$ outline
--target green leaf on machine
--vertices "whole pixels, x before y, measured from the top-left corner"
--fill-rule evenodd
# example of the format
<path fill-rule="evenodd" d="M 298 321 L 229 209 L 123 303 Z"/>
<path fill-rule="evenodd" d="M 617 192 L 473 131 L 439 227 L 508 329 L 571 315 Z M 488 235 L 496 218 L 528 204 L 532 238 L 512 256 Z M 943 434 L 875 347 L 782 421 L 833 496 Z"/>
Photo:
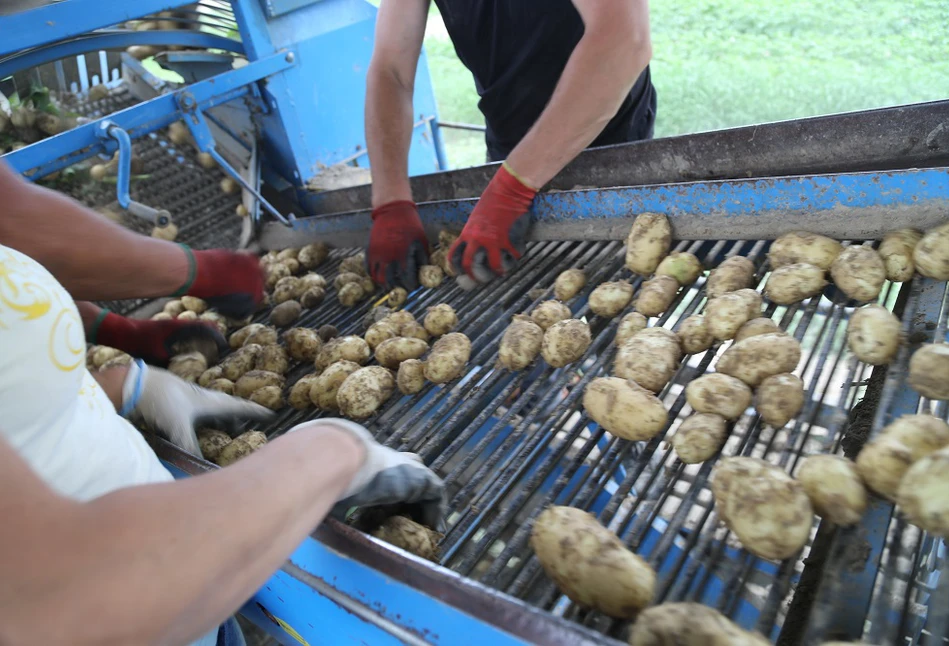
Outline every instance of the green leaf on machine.
<path fill-rule="evenodd" d="M 50 97 L 49 89 L 39 84 L 33 82 L 30 87 L 29 100 L 32 101 L 33 105 L 36 110 L 56 115 L 60 115 L 60 111 Z"/>

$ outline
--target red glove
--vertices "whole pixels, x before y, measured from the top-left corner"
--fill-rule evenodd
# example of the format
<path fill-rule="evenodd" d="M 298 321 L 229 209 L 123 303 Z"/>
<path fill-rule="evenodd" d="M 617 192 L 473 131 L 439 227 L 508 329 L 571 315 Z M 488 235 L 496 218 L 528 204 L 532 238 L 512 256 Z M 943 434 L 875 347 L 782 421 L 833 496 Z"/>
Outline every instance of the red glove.
<path fill-rule="evenodd" d="M 400 285 L 411 291 L 418 287 L 418 268 L 428 262 L 428 241 L 419 216 L 415 203 L 407 200 L 401 200 L 388 203 L 374 209 L 371 215 L 373 222 L 366 256 L 370 276 L 375 283 L 392 287 Z"/>
<path fill-rule="evenodd" d="M 172 356 L 191 351 L 200 351 L 211 360 L 227 349 L 227 343 L 219 331 L 211 324 L 204 322 L 173 320 L 145 320 L 129 319 L 103 309 L 86 336 L 90 343 L 105 345 L 118 349 L 152 364 L 165 365 Z"/>
<path fill-rule="evenodd" d="M 450 249 L 449 256 L 457 274 L 463 272 L 478 282 L 484 283 L 504 274 L 512 268 L 524 251 L 526 234 L 530 224 L 528 210 L 537 191 L 525 184 L 513 174 L 505 161 L 487 186 L 458 238 Z"/>
<path fill-rule="evenodd" d="M 181 245 L 188 255 L 190 266 L 189 280 L 172 296 L 191 295 L 201 298 L 207 302 L 211 308 L 223 315 L 235 318 L 243 318 L 255 312 L 262 301 L 264 294 L 264 273 L 258 258 L 252 254 L 218 249 L 199 251 L 193 251 L 185 245 Z"/>

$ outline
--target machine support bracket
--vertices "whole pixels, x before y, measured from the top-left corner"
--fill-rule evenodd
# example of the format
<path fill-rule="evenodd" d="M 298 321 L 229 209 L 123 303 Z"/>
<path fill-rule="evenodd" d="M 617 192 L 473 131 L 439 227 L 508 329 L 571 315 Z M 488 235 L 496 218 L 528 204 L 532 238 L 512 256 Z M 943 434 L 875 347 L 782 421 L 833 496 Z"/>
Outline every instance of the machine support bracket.
<path fill-rule="evenodd" d="M 97 124 L 97 135 L 104 143 L 105 149 L 110 150 L 117 144 L 119 156 L 117 162 L 117 202 L 131 214 L 139 218 L 150 222 L 159 227 L 166 227 L 170 221 L 170 213 L 166 210 L 156 209 L 131 199 L 130 194 L 130 183 L 132 151 L 130 138 L 127 132 L 110 121 L 106 120 Z"/>

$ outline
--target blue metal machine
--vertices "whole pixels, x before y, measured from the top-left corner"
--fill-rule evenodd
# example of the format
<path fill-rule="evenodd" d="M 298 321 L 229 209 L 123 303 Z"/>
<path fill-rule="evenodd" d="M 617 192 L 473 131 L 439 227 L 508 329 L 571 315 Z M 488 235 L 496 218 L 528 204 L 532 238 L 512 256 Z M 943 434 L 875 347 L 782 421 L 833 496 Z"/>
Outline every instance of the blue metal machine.
<path fill-rule="evenodd" d="M 518 270 L 501 282 L 468 293 L 453 284 L 412 293 L 405 308 L 419 316 L 434 303 L 450 302 L 474 344 L 468 372 L 456 382 L 390 401 L 367 425 L 385 443 L 416 452 L 446 479 L 452 513 L 436 566 L 335 521 L 324 522 L 241 611 L 283 644 L 619 644 L 628 626 L 571 604 L 544 575 L 528 546 L 530 522 L 548 504 L 567 504 L 590 510 L 658 571 L 656 602 L 696 601 L 716 607 L 739 624 L 783 644 L 816 644 L 835 637 L 878 643 L 939 643 L 949 632 L 949 594 L 943 541 L 910 527 L 887 501 L 874 500 L 862 524 L 845 530 L 819 521 L 804 553 L 780 563 L 765 562 L 742 550 L 719 525 L 707 485 L 715 461 L 684 466 L 665 441 L 684 415 L 683 384 L 708 370 L 720 348 L 687 358 L 662 396 L 670 411 L 670 427 L 651 442 L 628 442 L 608 435 L 586 415 L 579 401 L 586 383 L 611 367 L 616 322 L 595 317 L 587 305 L 588 290 L 603 280 L 639 280 L 623 268 L 622 242 L 636 213 L 664 212 L 674 225 L 679 250 L 695 253 L 710 267 L 734 253 L 752 258 L 764 279 L 767 242 L 782 232 L 804 229 L 852 241 L 871 240 L 905 225 L 923 229 L 944 222 L 949 211 L 949 103 L 939 102 L 610 147 L 584 153 L 534 202 L 532 242 Z M 375 9 L 364 0 L 139 0 L 65 0 L 0 17 L 0 90 L 21 92 L 32 80 L 73 92 L 86 118 L 74 128 L 7 153 L 3 160 L 34 181 L 47 179 L 89 158 L 119 154 L 117 178 L 104 192 L 140 224 L 178 223 L 191 244 L 238 244 L 232 211 L 239 201 L 253 213 L 240 239 L 272 250 L 324 239 L 338 248 L 320 271 L 331 280 L 342 257 L 365 244 L 369 223 L 367 186 L 315 191 L 330 168 L 368 166 L 362 116 L 366 70 L 371 56 Z M 853 305 L 833 290 L 793 307 L 769 306 L 765 312 L 803 343 L 807 404 L 797 420 L 781 431 L 768 428 L 752 410 L 736 423 L 723 454 L 765 456 L 791 471 L 805 454 L 837 451 L 853 457 L 865 440 L 898 415 L 927 409 L 945 418 L 945 405 L 922 399 L 905 384 L 910 350 L 946 336 L 946 284 L 919 279 L 887 286 L 880 301 L 902 317 L 909 345 L 890 369 L 868 367 L 846 353 L 842 340 Z M 570 306 L 574 316 L 589 320 L 595 339 L 576 368 L 554 369 L 541 365 L 518 375 L 496 367 L 497 343 L 511 317 L 546 300 L 556 273 L 572 265 L 585 267 L 589 286 Z M 414 193 L 433 242 L 441 229 L 459 230 L 494 166 L 448 172 L 433 92 L 423 52 L 415 85 L 415 126 L 409 164 Z M 300 325 L 334 324 L 342 333 L 359 333 L 371 303 L 349 310 L 332 301 L 305 315 Z M 653 324 L 672 329 L 706 303 L 702 279 Z M 176 476 L 185 477 L 213 468 L 156 439 L 154 446 Z M 270 438 L 316 413 L 286 410 L 266 429 Z M 130 170 L 134 146 L 147 153 L 153 179 L 134 182 Z M 163 130 L 178 120 L 186 124 L 194 150 L 176 145 Z M 227 175 L 243 187 L 242 197 L 222 198 L 215 183 Z M 212 156 L 217 170 L 205 172 L 195 163 L 197 150 Z M 114 93 L 105 104 L 91 95 L 98 82 Z M 155 76 L 157 68 L 178 73 L 182 84 Z M 159 29 L 135 29 L 152 20 Z"/>

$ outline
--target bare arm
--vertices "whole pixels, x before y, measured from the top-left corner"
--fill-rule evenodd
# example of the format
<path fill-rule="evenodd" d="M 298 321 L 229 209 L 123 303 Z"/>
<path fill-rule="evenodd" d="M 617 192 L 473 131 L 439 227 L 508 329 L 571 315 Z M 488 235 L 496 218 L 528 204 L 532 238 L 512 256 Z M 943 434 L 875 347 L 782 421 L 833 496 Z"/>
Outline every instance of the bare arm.
<path fill-rule="evenodd" d="M 317 425 L 280 438 L 235 465 L 216 472 L 175 482 L 124 489 L 84 504 L 60 497 L 45 486 L 4 441 L 0 440 L 0 515 L 4 520 L 0 542 L 0 643 L 103 644 L 185 643 L 207 633 L 237 609 L 282 563 L 324 516 L 349 483 L 364 458 L 364 449 L 350 435 L 335 428 Z"/>
<path fill-rule="evenodd" d="M 647 65 L 651 56 L 647 0 L 572 0 L 585 25 L 585 32 L 568 61 L 549 103 L 533 126 L 508 157 L 507 163 L 527 185 L 540 189 L 597 137 L 615 114 L 624 98 Z"/>
<path fill-rule="evenodd" d="M 113 222 L 66 196 L 24 180 L 4 162 L 0 160 L 0 195 L 4 196 L 0 217 L 0 243 L 30 256 L 49 270 L 76 300 L 106 300 L 165 296 L 182 286 L 188 277 L 188 261 L 185 252 L 176 244 L 137 234 Z"/>
<path fill-rule="evenodd" d="M 383 0 L 378 13 L 374 49 L 367 76 L 367 94 L 365 110 L 367 146 L 372 172 L 372 203 L 374 207 L 396 200 L 412 200 L 408 176 L 408 155 L 412 137 L 414 80 L 423 41 L 430 0 Z"/>

